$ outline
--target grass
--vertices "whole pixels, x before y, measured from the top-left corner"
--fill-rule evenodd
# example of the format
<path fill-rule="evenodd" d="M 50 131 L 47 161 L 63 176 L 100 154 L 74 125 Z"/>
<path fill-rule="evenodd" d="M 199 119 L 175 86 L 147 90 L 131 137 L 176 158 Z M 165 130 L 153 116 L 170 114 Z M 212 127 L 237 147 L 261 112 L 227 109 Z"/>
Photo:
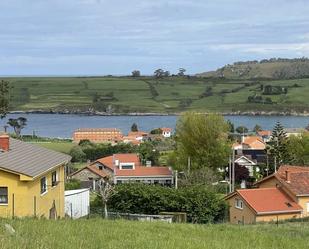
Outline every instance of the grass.
<path fill-rule="evenodd" d="M 28 77 L 26 78 L 7 78 L 13 87 L 11 93 L 12 97 L 11 106 L 11 110 L 18 110 L 27 111 L 31 110 L 56 111 L 78 111 L 87 110 L 93 107 L 97 110 L 101 111 L 105 111 L 106 107 L 110 105 L 115 113 L 121 113 L 138 112 L 145 113 L 149 112 L 154 113 L 170 113 L 181 112 L 186 110 L 209 111 L 227 112 L 236 111 L 268 111 L 272 110 L 277 111 L 292 110 L 301 111 L 309 109 L 309 79 L 285 80 L 262 80 L 256 81 L 244 79 L 232 80 L 224 79 L 216 80 L 208 78 L 184 77 L 171 77 L 158 80 L 151 77 L 142 77 L 138 78 L 126 77 Z M 259 88 L 259 84 L 288 87 L 288 93 L 285 95 L 273 95 L 269 96 L 276 104 L 268 105 L 264 104 L 247 103 L 248 97 L 257 94 L 261 94 Z M 211 86 L 213 95 L 208 97 L 200 98 L 201 94 Z M 185 107 L 180 105 L 186 99 L 191 99 L 192 103 Z M 99 103 L 93 103 L 94 95 L 98 95 L 100 99 Z M 290 87 L 297 83 L 300 87 Z M 112 94 L 112 98 L 105 98 Z M 156 94 L 151 89 L 155 89 Z"/>
<path fill-rule="evenodd" d="M 67 154 L 69 153 L 71 149 L 74 145 L 74 143 L 70 142 L 36 142 L 38 143 L 33 143 L 35 144 L 44 147 L 48 149 L 54 150 L 58 152 L 61 152 Z"/>
<path fill-rule="evenodd" d="M 0 248 L 6 249 L 15 248 L 33 249 L 40 248 L 48 249 L 51 248 L 86 248 L 90 249 L 95 248 L 102 248 L 111 249 L 122 248 L 165 249 L 191 249 L 200 248 L 223 249 L 232 249 L 236 248 L 241 249 L 265 249 L 269 248 L 292 249 L 297 249 L 308 248 L 309 240 L 309 225 L 305 223 L 290 223 L 282 225 L 254 225 L 250 226 L 216 225 L 169 224 L 157 222 L 152 223 L 144 222 L 123 221 L 123 220 L 110 221 L 97 218 L 86 220 L 62 220 L 58 221 L 27 219 L 23 220 L 0 220 L 1 244 Z M 15 235 L 11 235 L 7 234 L 4 228 L 5 223 L 11 224 L 16 231 Z"/>

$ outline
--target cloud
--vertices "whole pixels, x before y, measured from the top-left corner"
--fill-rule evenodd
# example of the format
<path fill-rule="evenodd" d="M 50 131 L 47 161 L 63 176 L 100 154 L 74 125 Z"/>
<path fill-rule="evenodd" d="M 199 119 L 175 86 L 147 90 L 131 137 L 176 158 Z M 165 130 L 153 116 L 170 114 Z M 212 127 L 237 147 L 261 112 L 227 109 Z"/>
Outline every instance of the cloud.
<path fill-rule="evenodd" d="M 0 48 L 2 71 L 6 75 L 6 71 L 15 74 L 30 72 L 53 74 L 64 74 L 68 71 L 78 74 L 87 70 L 92 73 L 123 73 L 139 67 L 143 71 L 152 72 L 154 68 L 160 65 L 176 69 L 183 64 L 193 72 L 198 72 L 202 69 L 213 69 L 230 61 L 265 56 L 274 57 L 278 56 L 291 57 L 307 55 L 309 39 L 308 29 L 309 21 L 309 4 L 302 0 L 293 1 L 271 0 L 267 1 L 223 0 L 214 1 L 196 0 L 129 0 L 115 0 L 111 1 L 103 0 L 31 0 L 27 1 L 13 0 L 2 0 L 0 4 L 1 13 L 0 20 Z M 112 61 L 113 68 L 107 64 L 106 60 Z M 87 67 L 83 66 L 87 61 Z"/>

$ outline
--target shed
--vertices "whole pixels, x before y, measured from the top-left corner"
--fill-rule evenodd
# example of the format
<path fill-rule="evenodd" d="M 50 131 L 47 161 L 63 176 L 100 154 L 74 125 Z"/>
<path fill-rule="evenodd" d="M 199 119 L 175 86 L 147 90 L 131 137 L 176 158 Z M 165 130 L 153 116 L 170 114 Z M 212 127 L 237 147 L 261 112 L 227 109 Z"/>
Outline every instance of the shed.
<path fill-rule="evenodd" d="M 74 219 L 75 219 L 89 215 L 90 203 L 90 197 L 89 192 L 90 192 L 88 188 L 84 189 L 80 189 L 72 190 L 65 191 L 65 214 L 70 217 Z"/>

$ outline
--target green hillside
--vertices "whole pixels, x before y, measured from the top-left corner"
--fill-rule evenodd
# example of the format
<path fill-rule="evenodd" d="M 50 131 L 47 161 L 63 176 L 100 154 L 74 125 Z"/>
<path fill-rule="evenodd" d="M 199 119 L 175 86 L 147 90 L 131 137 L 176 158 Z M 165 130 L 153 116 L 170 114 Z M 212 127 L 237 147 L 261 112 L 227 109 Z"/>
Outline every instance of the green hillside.
<path fill-rule="evenodd" d="M 140 77 L 136 78 L 130 77 L 78 77 L 12 78 L 7 78 L 11 84 L 11 111 L 46 111 L 71 113 L 76 112 L 106 112 L 110 114 L 123 113 L 179 113 L 186 110 L 194 110 L 204 112 L 212 111 L 221 112 L 259 112 L 263 111 L 270 112 L 309 112 L 309 78 L 297 79 L 237 79 L 209 78 L 192 76 L 184 77 L 175 76 L 158 79 L 151 77 Z"/>
<path fill-rule="evenodd" d="M 203 225 L 181 224 L 169 224 L 157 222 L 110 221 L 101 219 L 77 220 L 62 220 L 58 221 L 26 219 L 22 220 L 2 220 L 0 222 L 0 231 L 1 249 L 8 249 L 14 248 L 33 249 L 42 248 L 46 249 L 63 248 L 69 249 L 84 248 L 90 249 L 95 248 L 115 249 L 120 248 L 134 249 L 139 248 L 148 249 L 183 249 L 208 249 L 246 249 L 244 248 L 257 249 L 279 248 L 282 249 L 297 249 L 308 248 L 309 240 L 309 228 L 307 223 L 293 223 L 276 226 L 277 225 L 255 225 L 249 226 L 233 225 Z M 17 232 L 13 235 L 9 235 L 4 228 L 5 223 L 11 224 Z"/>
<path fill-rule="evenodd" d="M 236 62 L 230 65 L 226 65 L 223 67 L 215 71 L 198 74 L 198 76 L 207 77 L 222 77 L 232 79 L 253 79 L 257 78 L 278 79 L 283 79 L 302 78 L 309 77 L 309 61 L 307 58 L 291 59 L 279 59 L 274 58 L 268 60 L 254 61 Z"/>

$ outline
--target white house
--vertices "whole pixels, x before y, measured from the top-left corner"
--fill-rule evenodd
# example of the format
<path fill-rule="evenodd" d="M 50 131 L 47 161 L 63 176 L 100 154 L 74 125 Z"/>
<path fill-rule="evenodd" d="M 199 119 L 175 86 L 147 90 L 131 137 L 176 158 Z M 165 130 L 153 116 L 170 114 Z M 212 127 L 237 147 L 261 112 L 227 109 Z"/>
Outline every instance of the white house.
<path fill-rule="evenodd" d="M 162 132 L 163 137 L 167 138 L 171 137 L 172 133 L 172 129 L 170 128 L 162 127 L 164 128 L 159 128 L 163 131 Z"/>

